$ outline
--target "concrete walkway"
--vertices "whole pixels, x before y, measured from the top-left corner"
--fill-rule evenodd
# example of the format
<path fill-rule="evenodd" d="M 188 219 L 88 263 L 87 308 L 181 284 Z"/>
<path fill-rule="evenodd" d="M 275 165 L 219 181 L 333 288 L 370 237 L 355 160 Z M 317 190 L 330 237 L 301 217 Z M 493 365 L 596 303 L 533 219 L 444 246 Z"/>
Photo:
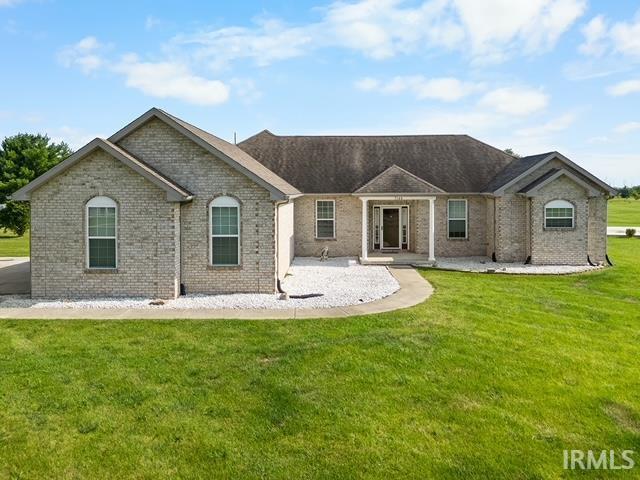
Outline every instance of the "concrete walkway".
<path fill-rule="evenodd" d="M 289 319 L 334 318 L 381 313 L 414 306 L 424 301 L 432 295 L 433 287 L 412 267 L 395 266 L 388 269 L 400 284 L 400 289 L 390 296 L 368 303 L 350 306 L 319 309 L 208 309 L 165 309 L 161 310 L 147 309 L 73 309 L 59 308 L 55 309 L 33 308 L 0 308 L 0 319 L 120 319 Z"/>
<path fill-rule="evenodd" d="M 626 236 L 626 230 L 630 228 L 632 228 L 636 230 L 636 234 L 635 235 L 636 237 L 640 237 L 640 227 L 621 227 L 617 226 L 619 227 L 607 227 L 607 236 L 622 236 L 622 237 Z"/>
<path fill-rule="evenodd" d="M 30 261 L 29 257 L 0 257 L 0 295 L 30 294 Z"/>

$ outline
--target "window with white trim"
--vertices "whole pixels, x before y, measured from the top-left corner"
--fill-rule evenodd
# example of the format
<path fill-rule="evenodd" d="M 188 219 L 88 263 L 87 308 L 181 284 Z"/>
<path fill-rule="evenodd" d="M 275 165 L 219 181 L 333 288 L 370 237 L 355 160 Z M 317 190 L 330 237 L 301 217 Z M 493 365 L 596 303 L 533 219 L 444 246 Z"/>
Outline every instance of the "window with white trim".
<path fill-rule="evenodd" d="M 467 205 L 467 199 L 450 199 L 448 202 L 448 238 L 453 239 L 466 239 L 468 235 L 467 226 L 468 222 Z"/>
<path fill-rule="evenodd" d="M 103 196 L 98 196 L 93 198 L 86 204 L 87 232 L 87 267 L 91 269 L 113 269 L 117 268 L 117 204 L 113 199 Z"/>
<path fill-rule="evenodd" d="M 211 234 L 210 259 L 211 266 L 235 266 L 240 264 L 240 205 L 238 201 L 232 197 L 222 196 L 214 199 L 210 205 L 210 230 Z"/>
<path fill-rule="evenodd" d="M 335 200 L 316 200 L 316 238 L 321 239 L 331 239 L 335 238 Z"/>
<path fill-rule="evenodd" d="M 573 204 L 565 200 L 553 200 L 545 205 L 545 228 L 574 228 L 574 208 Z"/>

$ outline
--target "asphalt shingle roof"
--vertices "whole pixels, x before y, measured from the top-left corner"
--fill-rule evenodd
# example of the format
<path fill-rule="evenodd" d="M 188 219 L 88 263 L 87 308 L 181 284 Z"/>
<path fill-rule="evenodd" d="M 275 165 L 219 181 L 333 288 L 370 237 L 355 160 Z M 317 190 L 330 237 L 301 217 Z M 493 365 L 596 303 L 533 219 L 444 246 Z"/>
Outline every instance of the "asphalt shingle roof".
<path fill-rule="evenodd" d="M 497 174 L 514 161 L 515 157 L 466 135 L 365 136 L 277 136 L 266 130 L 241 142 L 238 146 L 269 169 L 304 193 L 352 193 L 394 164 L 445 191 L 453 193 L 482 192 Z"/>

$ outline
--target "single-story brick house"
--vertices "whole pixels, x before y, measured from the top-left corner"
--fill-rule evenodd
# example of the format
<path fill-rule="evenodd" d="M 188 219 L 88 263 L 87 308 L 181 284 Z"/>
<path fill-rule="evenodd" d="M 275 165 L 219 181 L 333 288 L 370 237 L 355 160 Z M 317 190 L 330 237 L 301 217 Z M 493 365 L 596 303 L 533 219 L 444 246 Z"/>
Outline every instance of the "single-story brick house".
<path fill-rule="evenodd" d="M 265 130 L 235 146 L 155 107 L 107 139 L 95 139 L 60 164 L 15 193 L 12 198 L 31 202 L 31 281 L 33 297 L 143 296 L 170 298 L 186 293 L 275 292 L 294 256 L 316 256 L 327 246 L 330 256 L 358 256 L 362 262 L 373 262 L 381 255 L 408 255 L 426 262 L 442 257 L 483 255 L 502 261 L 542 264 L 582 264 L 606 261 L 607 200 L 615 190 L 556 151 L 519 159 L 466 135 L 364 136 L 277 136 Z"/>

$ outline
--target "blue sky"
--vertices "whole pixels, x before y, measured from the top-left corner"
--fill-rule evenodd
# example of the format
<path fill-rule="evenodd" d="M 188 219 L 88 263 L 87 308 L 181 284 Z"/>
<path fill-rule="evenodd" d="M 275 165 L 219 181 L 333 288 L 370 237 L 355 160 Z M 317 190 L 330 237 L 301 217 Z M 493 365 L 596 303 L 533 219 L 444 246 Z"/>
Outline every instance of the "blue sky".
<path fill-rule="evenodd" d="M 227 140 L 242 139 L 266 128 L 277 134 L 370 134 L 467 133 L 500 148 L 510 147 L 523 155 L 558 150 L 614 185 L 640 184 L 640 5 L 639 1 L 535 0 L 359 0 L 321 3 L 301 1 L 191 2 L 146 1 L 98 3 L 54 0 L 0 0 L 0 138 L 23 131 L 44 132 L 77 148 L 97 136 L 108 136 L 154 105 L 164 109 Z"/>

